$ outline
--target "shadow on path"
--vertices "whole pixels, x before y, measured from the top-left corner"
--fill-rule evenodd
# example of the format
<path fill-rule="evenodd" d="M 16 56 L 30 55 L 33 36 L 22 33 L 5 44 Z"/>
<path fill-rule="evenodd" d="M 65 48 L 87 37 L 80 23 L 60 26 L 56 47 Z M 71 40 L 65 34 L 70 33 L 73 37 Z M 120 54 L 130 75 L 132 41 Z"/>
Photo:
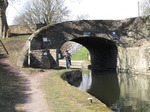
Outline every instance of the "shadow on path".
<path fill-rule="evenodd" d="M 28 102 L 27 100 L 29 96 L 29 94 L 26 94 L 25 91 L 29 90 L 29 87 L 27 87 L 27 83 L 29 83 L 29 82 L 26 78 L 22 76 L 20 71 L 17 69 L 8 64 L 6 60 L 8 60 L 4 56 L 0 54 L 0 112 L 25 112 L 25 110 L 22 110 L 23 103 L 24 104 Z"/>

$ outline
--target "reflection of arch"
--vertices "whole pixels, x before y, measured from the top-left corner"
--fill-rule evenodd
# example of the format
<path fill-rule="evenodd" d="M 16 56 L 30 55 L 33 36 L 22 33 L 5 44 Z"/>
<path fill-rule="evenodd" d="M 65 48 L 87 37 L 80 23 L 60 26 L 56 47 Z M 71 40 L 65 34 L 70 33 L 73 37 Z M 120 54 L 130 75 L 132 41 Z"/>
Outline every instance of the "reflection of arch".
<path fill-rule="evenodd" d="M 92 80 L 92 76 L 89 72 L 89 74 L 82 74 L 82 81 L 79 87 L 78 88 L 82 90 L 87 91 L 91 88 Z"/>
<path fill-rule="evenodd" d="M 118 99 L 119 101 L 120 95 L 120 90 L 118 78 L 117 73 L 113 71 L 105 71 L 95 70 L 91 70 L 91 72 L 90 73 L 86 72 L 85 74 L 83 71 L 82 77 L 82 81 L 79 87 L 78 88 L 82 89 L 80 90 L 84 90 L 86 91 L 93 96 L 94 96 L 98 99 L 104 103 L 109 106 L 113 106 L 111 105 L 117 103 Z"/>
<path fill-rule="evenodd" d="M 88 92 L 92 95 L 96 97 L 101 101 L 107 105 L 109 106 L 115 103 L 119 100 L 120 94 L 120 90 L 119 83 L 118 79 L 117 74 L 116 72 L 108 71 L 92 70 L 92 83 L 91 88 Z"/>

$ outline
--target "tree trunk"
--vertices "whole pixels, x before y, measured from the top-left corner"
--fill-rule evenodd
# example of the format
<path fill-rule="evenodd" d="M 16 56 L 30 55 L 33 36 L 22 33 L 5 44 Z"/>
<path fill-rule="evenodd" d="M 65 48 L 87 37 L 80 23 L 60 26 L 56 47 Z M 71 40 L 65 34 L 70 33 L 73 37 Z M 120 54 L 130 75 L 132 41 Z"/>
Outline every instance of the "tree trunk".
<path fill-rule="evenodd" d="M 8 4 L 7 0 L 0 0 L 0 38 L 7 38 L 9 33 L 9 30 L 7 22 L 5 12 L 6 14 L 6 9 L 8 5 Z"/>

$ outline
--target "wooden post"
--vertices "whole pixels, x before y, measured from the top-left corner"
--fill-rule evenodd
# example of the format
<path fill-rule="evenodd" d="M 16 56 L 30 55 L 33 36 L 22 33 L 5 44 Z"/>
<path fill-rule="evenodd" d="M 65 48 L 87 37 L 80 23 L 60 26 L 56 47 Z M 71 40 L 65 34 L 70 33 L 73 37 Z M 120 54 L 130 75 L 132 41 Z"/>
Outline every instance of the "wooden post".
<path fill-rule="evenodd" d="M 6 53 L 9 54 L 2 41 L 0 39 L 0 42 L 2 45 Z"/>

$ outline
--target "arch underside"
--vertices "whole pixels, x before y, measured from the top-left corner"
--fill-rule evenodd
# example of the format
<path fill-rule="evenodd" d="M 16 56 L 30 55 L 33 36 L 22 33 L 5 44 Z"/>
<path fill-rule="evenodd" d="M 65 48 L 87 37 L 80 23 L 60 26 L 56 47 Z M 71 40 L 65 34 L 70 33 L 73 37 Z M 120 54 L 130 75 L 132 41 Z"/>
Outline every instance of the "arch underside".
<path fill-rule="evenodd" d="M 104 38 L 92 37 L 80 37 L 82 38 L 77 38 L 70 41 L 72 41 L 82 44 L 84 46 L 89 50 L 91 58 L 91 65 L 90 67 L 94 69 L 109 70 L 116 70 L 117 64 L 117 48 L 114 42 L 110 40 Z"/>

